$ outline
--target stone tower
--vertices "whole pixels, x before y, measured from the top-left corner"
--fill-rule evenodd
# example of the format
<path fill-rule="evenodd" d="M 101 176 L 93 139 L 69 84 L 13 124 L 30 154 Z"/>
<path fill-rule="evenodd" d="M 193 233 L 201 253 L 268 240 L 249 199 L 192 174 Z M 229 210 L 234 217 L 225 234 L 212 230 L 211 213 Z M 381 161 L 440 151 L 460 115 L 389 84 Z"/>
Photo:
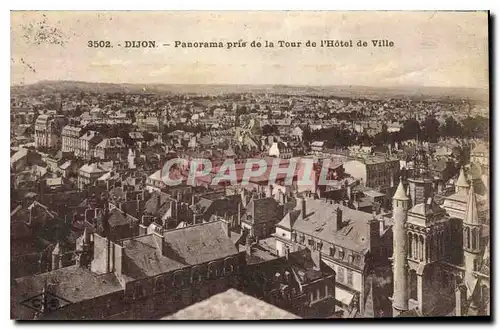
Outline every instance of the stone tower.
<path fill-rule="evenodd" d="M 393 218 L 394 222 L 393 229 L 393 284 L 394 288 L 393 297 L 393 316 L 397 316 L 403 312 L 408 310 L 408 298 L 407 259 L 406 220 L 407 222 L 408 213 L 409 199 L 405 192 L 401 179 L 393 198 Z"/>
<path fill-rule="evenodd" d="M 464 260 L 465 270 L 470 273 L 477 271 L 480 264 L 482 256 L 481 225 L 479 218 L 477 206 L 476 195 L 472 184 L 469 189 L 467 205 L 463 226 L 463 238 Z"/>
<path fill-rule="evenodd" d="M 417 149 L 416 155 L 413 157 L 414 166 L 411 177 L 408 178 L 408 185 L 409 195 L 411 202 L 411 206 L 414 206 L 418 204 L 423 203 L 432 195 L 433 191 L 433 183 L 428 166 L 428 157 L 426 152 L 421 147 Z"/>

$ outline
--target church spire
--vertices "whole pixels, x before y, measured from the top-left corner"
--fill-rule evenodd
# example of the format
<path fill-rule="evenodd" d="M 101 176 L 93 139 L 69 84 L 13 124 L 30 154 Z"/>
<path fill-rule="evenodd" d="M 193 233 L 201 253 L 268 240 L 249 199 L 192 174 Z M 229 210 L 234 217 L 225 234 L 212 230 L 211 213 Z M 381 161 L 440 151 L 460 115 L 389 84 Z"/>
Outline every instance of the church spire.
<path fill-rule="evenodd" d="M 469 184 L 466 177 L 463 165 L 460 170 L 460 173 L 458 178 L 455 184 L 455 191 L 457 192 L 461 190 L 469 188 Z"/>
<path fill-rule="evenodd" d="M 467 206 L 465 218 L 465 222 L 469 224 L 473 224 L 477 225 L 480 224 L 479 219 L 477 207 L 477 203 L 476 196 L 473 185 L 471 185 L 469 192 L 467 204 Z"/>

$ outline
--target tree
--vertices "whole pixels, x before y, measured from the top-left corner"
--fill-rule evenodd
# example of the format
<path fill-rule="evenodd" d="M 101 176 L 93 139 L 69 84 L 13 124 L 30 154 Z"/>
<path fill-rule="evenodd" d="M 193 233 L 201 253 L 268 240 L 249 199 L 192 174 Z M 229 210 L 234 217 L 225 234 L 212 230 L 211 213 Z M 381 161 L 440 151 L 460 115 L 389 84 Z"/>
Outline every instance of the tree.
<path fill-rule="evenodd" d="M 152 141 L 154 139 L 154 135 L 149 132 L 145 131 L 146 132 L 143 132 L 144 141 L 147 143 L 148 142 Z"/>
<path fill-rule="evenodd" d="M 463 125 L 458 122 L 451 116 L 445 119 L 445 123 L 441 127 L 441 134 L 442 136 L 451 137 L 458 137 L 463 136 L 464 132 L 464 128 Z"/>
<path fill-rule="evenodd" d="M 402 140 L 416 139 L 420 134 L 421 133 L 420 124 L 415 118 L 411 118 L 403 122 L 403 126 L 401 130 L 401 136 Z"/>
<path fill-rule="evenodd" d="M 439 137 L 439 130 L 440 124 L 435 117 L 431 116 L 428 116 L 422 124 L 422 134 L 421 138 L 426 141 L 436 143 Z"/>

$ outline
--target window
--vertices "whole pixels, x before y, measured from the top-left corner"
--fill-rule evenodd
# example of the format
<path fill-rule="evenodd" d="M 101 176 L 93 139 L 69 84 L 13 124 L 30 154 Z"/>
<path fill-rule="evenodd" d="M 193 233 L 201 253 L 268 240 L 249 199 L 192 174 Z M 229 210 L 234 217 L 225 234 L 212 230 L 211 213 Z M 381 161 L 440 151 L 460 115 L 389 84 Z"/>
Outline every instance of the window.
<path fill-rule="evenodd" d="M 324 290 L 323 292 L 322 288 L 318 288 L 317 290 L 318 294 L 318 299 L 322 299 L 324 296 L 323 297 Z"/>
<path fill-rule="evenodd" d="M 296 232 L 293 232 L 292 235 L 292 240 L 293 242 L 297 242 L 297 236 Z"/>
<path fill-rule="evenodd" d="M 473 269 L 474 271 L 478 271 L 479 269 L 479 261 L 476 259 L 474 259 L 473 262 Z"/>
<path fill-rule="evenodd" d="M 332 256 L 332 258 L 335 254 L 335 247 L 334 246 L 330 246 L 330 256 Z"/>
<path fill-rule="evenodd" d="M 347 269 L 347 284 L 351 286 L 353 285 L 353 271 L 349 269 Z"/>
<path fill-rule="evenodd" d="M 314 242 L 313 239 L 308 239 L 308 244 L 309 246 L 313 246 Z"/>
<path fill-rule="evenodd" d="M 302 243 L 303 244 L 305 240 L 305 236 L 303 234 L 301 235 L 300 236 L 300 243 Z"/>
<path fill-rule="evenodd" d="M 344 283 L 345 279 L 344 278 L 344 268 L 340 267 L 338 269 L 337 278 L 338 282 L 343 283 Z"/>
<path fill-rule="evenodd" d="M 354 262 L 355 256 L 353 255 L 355 254 L 351 254 L 350 256 L 349 254 L 349 261 L 352 265 Z"/>
<path fill-rule="evenodd" d="M 345 253 L 344 249 L 340 249 L 339 252 L 339 257 L 342 261 L 344 259 Z"/>
<path fill-rule="evenodd" d="M 165 290 L 165 283 L 163 278 L 159 277 L 158 276 L 155 280 L 155 292 L 161 292 Z"/>
<path fill-rule="evenodd" d="M 322 249 L 323 243 L 322 241 L 318 241 L 317 244 L 317 249 L 320 250 Z"/>

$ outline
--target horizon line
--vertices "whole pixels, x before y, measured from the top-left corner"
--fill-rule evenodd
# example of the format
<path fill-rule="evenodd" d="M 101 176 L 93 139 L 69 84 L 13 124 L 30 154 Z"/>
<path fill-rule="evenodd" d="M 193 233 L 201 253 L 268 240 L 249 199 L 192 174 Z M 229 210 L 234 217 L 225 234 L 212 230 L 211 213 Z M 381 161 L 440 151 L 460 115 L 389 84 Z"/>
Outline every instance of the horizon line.
<path fill-rule="evenodd" d="M 49 79 L 43 79 L 27 84 L 11 84 L 10 87 L 19 87 L 30 86 L 41 83 L 60 82 L 85 83 L 90 84 L 126 85 L 145 85 L 176 86 L 272 86 L 295 87 L 342 87 L 349 88 L 364 87 L 380 89 L 391 88 L 429 88 L 452 89 L 486 90 L 489 90 L 489 86 L 485 87 L 452 86 L 426 85 L 390 85 L 384 86 L 362 85 L 347 84 L 343 85 L 328 85 L 324 84 L 312 85 L 301 84 L 263 83 L 167 83 L 152 83 L 116 82 L 104 82 L 80 80 L 71 80 L 61 79 L 57 80 Z"/>

